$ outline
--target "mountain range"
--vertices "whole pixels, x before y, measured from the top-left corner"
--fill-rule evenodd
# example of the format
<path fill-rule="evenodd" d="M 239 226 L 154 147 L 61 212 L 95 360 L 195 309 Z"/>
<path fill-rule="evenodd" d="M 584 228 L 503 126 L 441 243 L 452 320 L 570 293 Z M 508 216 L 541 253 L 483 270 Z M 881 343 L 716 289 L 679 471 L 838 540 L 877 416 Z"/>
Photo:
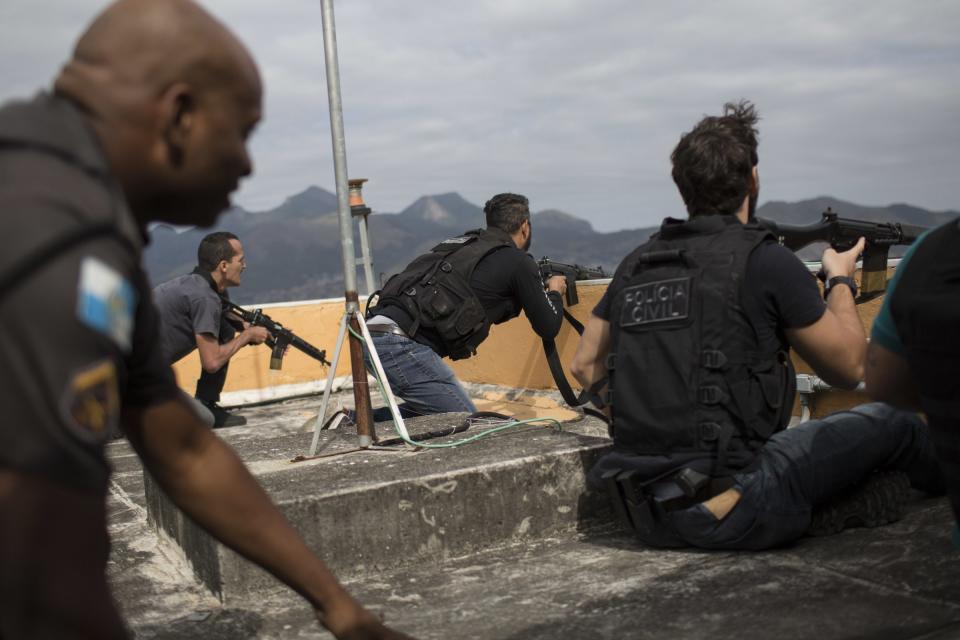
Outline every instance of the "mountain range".
<path fill-rule="evenodd" d="M 313 185 L 272 210 L 253 213 L 236 206 L 221 217 L 216 229 L 234 232 L 242 241 L 248 265 L 240 287 L 231 290 L 231 297 L 240 304 L 303 300 L 344 295 L 336 195 Z M 443 239 L 484 225 L 483 210 L 454 192 L 421 197 L 399 213 L 374 213 L 369 216 L 369 234 L 375 274 L 384 280 Z M 620 259 L 656 231 L 656 226 L 598 233 L 588 221 L 558 210 L 545 210 L 532 214 L 533 243 L 531 252 L 538 257 L 547 256 L 556 261 L 603 268 L 612 273 Z M 815 222 L 828 207 L 844 217 L 863 220 L 906 223 L 921 226 L 936 226 L 960 215 L 957 211 L 934 212 L 902 203 L 883 207 L 867 207 L 824 196 L 798 202 L 769 201 L 758 208 L 757 215 L 786 224 L 802 225 Z M 188 272 L 196 265 L 196 250 L 201 238 L 214 229 L 190 229 L 183 232 L 162 224 L 151 227 L 151 241 L 144 255 L 148 274 L 154 284 Z M 812 246 L 798 252 L 803 259 L 818 259 L 823 248 Z M 361 294 L 366 293 L 362 270 L 358 270 L 358 284 Z M 355 248 L 359 254 L 359 242 L 355 232 Z"/>

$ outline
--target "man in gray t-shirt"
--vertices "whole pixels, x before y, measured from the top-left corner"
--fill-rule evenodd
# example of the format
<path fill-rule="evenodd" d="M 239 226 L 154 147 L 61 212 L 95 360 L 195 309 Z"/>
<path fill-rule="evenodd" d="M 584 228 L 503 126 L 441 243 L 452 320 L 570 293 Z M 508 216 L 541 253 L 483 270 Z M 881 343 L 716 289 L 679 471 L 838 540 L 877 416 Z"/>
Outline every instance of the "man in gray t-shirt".
<path fill-rule="evenodd" d="M 227 232 L 215 232 L 204 237 L 198 249 L 198 265 L 193 272 L 158 285 L 152 292 L 160 319 L 161 349 L 167 362 L 174 363 L 195 349 L 199 349 L 202 371 L 196 387 L 195 397 L 199 402 L 198 410 L 212 427 L 235 426 L 246 423 L 244 418 L 229 414 L 217 404 L 225 382 L 229 359 L 242 347 L 248 344 L 258 344 L 269 338 L 269 333 L 261 327 L 247 327 L 238 333 L 227 319 L 223 310 L 222 298 L 228 297 L 227 288 L 239 285 L 242 272 L 246 266 L 242 245 L 234 234 Z"/>

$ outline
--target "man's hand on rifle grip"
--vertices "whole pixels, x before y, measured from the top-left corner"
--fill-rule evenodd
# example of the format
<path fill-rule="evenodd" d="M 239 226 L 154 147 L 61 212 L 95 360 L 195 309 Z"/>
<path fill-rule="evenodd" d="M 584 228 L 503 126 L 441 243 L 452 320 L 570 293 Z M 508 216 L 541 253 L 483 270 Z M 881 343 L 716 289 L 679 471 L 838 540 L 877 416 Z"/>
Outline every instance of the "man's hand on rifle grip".
<path fill-rule="evenodd" d="M 554 275 L 547 280 L 546 289 L 549 291 L 555 291 L 561 294 L 561 296 L 566 295 L 567 287 L 566 277 L 562 275 Z"/>
<path fill-rule="evenodd" d="M 267 340 L 270 336 L 270 334 L 265 328 L 257 326 L 249 326 L 243 331 L 249 336 L 248 344 L 260 344 Z"/>
<path fill-rule="evenodd" d="M 832 248 L 827 248 L 824 252 L 821 260 L 822 270 L 827 280 L 837 276 L 841 276 L 852 277 L 856 270 L 856 262 L 860 257 L 864 250 L 866 242 L 865 238 L 861 237 L 851 249 L 839 253 Z"/>

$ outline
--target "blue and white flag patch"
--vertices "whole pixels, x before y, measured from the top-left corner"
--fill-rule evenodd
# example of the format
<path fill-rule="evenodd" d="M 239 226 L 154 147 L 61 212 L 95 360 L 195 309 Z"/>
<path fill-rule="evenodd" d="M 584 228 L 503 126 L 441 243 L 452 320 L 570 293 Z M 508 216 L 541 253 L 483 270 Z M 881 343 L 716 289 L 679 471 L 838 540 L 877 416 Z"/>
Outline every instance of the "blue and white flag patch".
<path fill-rule="evenodd" d="M 97 258 L 87 256 L 81 264 L 78 291 L 77 316 L 84 324 L 108 336 L 126 353 L 131 350 L 137 294 L 131 283 L 118 271 Z"/>

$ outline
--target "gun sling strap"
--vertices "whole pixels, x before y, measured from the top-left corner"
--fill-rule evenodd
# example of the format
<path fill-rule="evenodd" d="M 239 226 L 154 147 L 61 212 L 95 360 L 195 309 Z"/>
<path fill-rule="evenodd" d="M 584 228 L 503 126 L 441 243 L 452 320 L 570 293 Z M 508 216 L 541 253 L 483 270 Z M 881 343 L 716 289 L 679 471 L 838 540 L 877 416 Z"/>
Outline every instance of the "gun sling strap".
<path fill-rule="evenodd" d="M 599 391 L 609 380 L 605 377 L 597 381 L 590 388 L 582 390 L 579 395 L 575 393 L 568 381 L 556 347 L 555 341 L 552 339 L 542 338 L 543 346 L 548 365 L 555 383 L 564 400 L 570 407 L 582 409 L 584 413 L 601 419 L 605 422 L 610 422 L 602 412 L 589 408 L 587 404 L 592 403 L 602 410 L 604 403 L 599 395 Z M 581 337 L 584 331 L 584 326 L 564 308 L 563 313 L 564 317 Z"/>

